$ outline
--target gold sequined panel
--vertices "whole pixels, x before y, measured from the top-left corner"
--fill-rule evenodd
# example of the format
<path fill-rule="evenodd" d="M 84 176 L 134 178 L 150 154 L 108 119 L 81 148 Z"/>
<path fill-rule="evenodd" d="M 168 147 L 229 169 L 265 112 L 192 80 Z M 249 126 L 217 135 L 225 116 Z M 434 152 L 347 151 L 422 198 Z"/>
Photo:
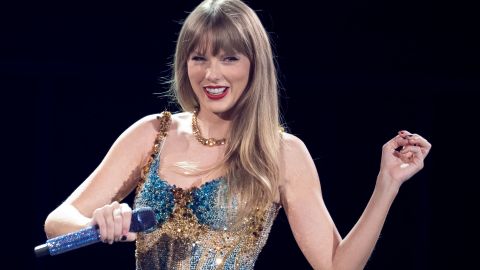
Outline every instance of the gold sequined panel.
<path fill-rule="evenodd" d="M 194 191 L 176 188 L 172 190 L 174 195 L 175 205 L 171 215 L 164 223 L 159 225 L 154 231 L 147 233 L 139 233 L 137 240 L 137 248 L 136 253 L 137 269 L 253 269 L 256 260 L 267 239 L 272 223 L 278 212 L 279 206 L 275 204 L 262 211 L 258 210 L 256 214 L 245 219 L 240 229 L 233 230 L 226 226 L 224 219 L 228 214 L 211 211 L 208 222 L 202 223 L 202 218 L 192 210 L 191 204 L 193 200 Z M 224 208 L 218 198 L 214 201 L 218 204 L 210 206 L 214 208 L 218 207 L 219 211 L 235 212 L 234 208 Z M 220 182 L 223 186 L 225 182 Z"/>

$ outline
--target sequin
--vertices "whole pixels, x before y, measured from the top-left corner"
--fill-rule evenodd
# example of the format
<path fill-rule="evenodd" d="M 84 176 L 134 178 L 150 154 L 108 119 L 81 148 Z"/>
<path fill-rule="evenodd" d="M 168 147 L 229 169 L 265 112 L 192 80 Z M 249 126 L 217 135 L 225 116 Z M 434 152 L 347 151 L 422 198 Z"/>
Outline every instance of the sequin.
<path fill-rule="evenodd" d="M 157 172 L 160 164 L 159 153 L 159 145 L 167 133 L 169 124 L 170 114 L 166 113 L 161 119 L 161 131 L 155 141 L 151 157 L 144 169 L 144 178 L 138 187 L 135 202 L 135 207 L 149 206 L 154 209 L 158 223 L 157 227 L 149 231 L 138 234 L 136 246 L 136 270 L 155 269 L 252 269 L 258 256 L 266 241 L 274 219 L 278 213 L 279 205 L 273 203 L 265 209 L 258 209 L 247 218 L 240 227 L 233 228 L 232 223 L 237 213 L 237 204 L 235 200 L 227 200 L 227 181 L 223 178 L 214 179 L 196 188 L 184 189 L 172 185 L 160 178 Z"/>

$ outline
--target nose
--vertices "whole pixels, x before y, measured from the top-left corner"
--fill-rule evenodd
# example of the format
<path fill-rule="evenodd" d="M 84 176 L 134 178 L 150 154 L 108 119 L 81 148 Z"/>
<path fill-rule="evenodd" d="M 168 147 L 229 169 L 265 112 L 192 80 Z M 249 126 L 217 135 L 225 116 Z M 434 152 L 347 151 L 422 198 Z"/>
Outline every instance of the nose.
<path fill-rule="evenodd" d="M 209 81 L 214 82 L 216 82 L 220 80 L 222 76 L 221 73 L 218 61 L 212 60 L 214 61 L 210 61 L 210 63 L 206 70 L 205 78 Z"/>

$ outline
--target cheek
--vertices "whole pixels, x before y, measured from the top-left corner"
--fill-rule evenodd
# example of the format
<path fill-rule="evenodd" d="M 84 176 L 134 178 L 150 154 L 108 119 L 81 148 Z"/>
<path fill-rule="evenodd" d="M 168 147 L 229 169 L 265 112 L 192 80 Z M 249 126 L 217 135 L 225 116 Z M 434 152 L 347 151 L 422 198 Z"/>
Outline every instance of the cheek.
<path fill-rule="evenodd" d="M 203 80 L 204 75 L 201 69 L 197 67 L 188 65 L 190 66 L 187 67 L 187 72 L 190 82 L 194 85 L 198 83 L 202 80 Z"/>
<path fill-rule="evenodd" d="M 238 68 L 231 71 L 233 72 L 230 72 L 230 78 L 236 82 L 240 84 L 247 84 L 247 83 L 249 79 L 249 70 L 248 66 L 247 68 L 241 67 L 243 68 Z"/>
<path fill-rule="evenodd" d="M 241 71 L 238 73 L 242 75 L 241 76 L 245 84 L 247 84 L 249 80 L 250 70 L 250 63 L 248 62 L 246 62 L 242 67 Z"/>

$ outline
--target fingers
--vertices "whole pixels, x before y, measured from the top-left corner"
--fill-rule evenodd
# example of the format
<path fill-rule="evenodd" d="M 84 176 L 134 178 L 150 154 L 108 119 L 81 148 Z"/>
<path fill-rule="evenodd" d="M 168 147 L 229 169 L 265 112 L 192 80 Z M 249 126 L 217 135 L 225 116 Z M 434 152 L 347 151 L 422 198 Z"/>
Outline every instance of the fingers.
<path fill-rule="evenodd" d="M 397 135 L 397 136 L 388 141 L 386 144 L 384 144 L 383 148 L 389 152 L 400 151 L 404 146 L 408 145 L 408 139 L 405 138 L 399 135 Z"/>
<path fill-rule="evenodd" d="M 426 156 L 429 152 L 431 148 L 431 145 L 426 139 L 421 136 L 417 134 L 413 134 L 407 131 L 403 130 L 404 131 L 399 131 L 399 136 L 403 139 L 408 141 L 408 145 L 419 146 L 423 156 Z"/>
<path fill-rule="evenodd" d="M 130 207 L 127 204 L 123 203 L 120 205 L 122 217 L 122 228 L 120 240 L 124 241 L 128 236 L 131 220 L 132 215 L 132 211 Z"/>
<path fill-rule="evenodd" d="M 113 209 L 113 218 L 114 224 L 113 237 L 114 241 L 119 241 L 121 237 L 123 229 L 122 230 L 123 224 L 123 220 L 122 211 L 120 207 Z"/>
<path fill-rule="evenodd" d="M 425 139 L 421 136 L 417 134 L 413 134 L 405 130 L 403 130 L 398 132 L 398 135 L 393 138 L 385 144 L 383 148 L 383 152 L 386 153 L 393 154 L 396 158 L 400 158 L 404 163 L 414 163 L 423 166 L 423 160 L 431 149 L 431 144 Z M 385 156 L 388 157 L 388 155 Z"/>
<path fill-rule="evenodd" d="M 406 163 L 410 163 L 412 162 L 419 165 L 423 166 L 424 155 L 421 149 L 421 147 L 417 146 L 407 146 L 399 152 L 399 154 L 400 158 Z"/>
<path fill-rule="evenodd" d="M 107 229 L 106 222 L 103 215 L 103 208 L 97 208 L 99 209 L 95 209 L 92 216 L 92 225 L 97 225 L 99 230 L 100 235 L 100 239 L 102 242 L 106 242 Z"/>
<path fill-rule="evenodd" d="M 104 206 L 95 210 L 92 216 L 92 224 L 97 224 L 99 228 L 100 238 L 102 242 L 111 244 L 116 241 L 135 240 L 136 235 L 129 235 L 129 229 L 131 220 L 132 212 L 131 208 L 125 203 L 121 204 L 117 202 L 112 203 Z"/>
<path fill-rule="evenodd" d="M 118 202 L 113 202 L 112 204 L 104 206 L 103 216 L 105 221 L 106 229 L 105 241 L 103 242 L 107 242 L 110 244 L 112 244 L 114 240 L 114 230 L 115 224 L 114 219 L 113 212 L 118 206 Z"/>
<path fill-rule="evenodd" d="M 129 232 L 128 231 L 127 235 L 122 236 L 122 241 L 125 242 L 135 241 L 137 237 L 137 233 Z"/>

